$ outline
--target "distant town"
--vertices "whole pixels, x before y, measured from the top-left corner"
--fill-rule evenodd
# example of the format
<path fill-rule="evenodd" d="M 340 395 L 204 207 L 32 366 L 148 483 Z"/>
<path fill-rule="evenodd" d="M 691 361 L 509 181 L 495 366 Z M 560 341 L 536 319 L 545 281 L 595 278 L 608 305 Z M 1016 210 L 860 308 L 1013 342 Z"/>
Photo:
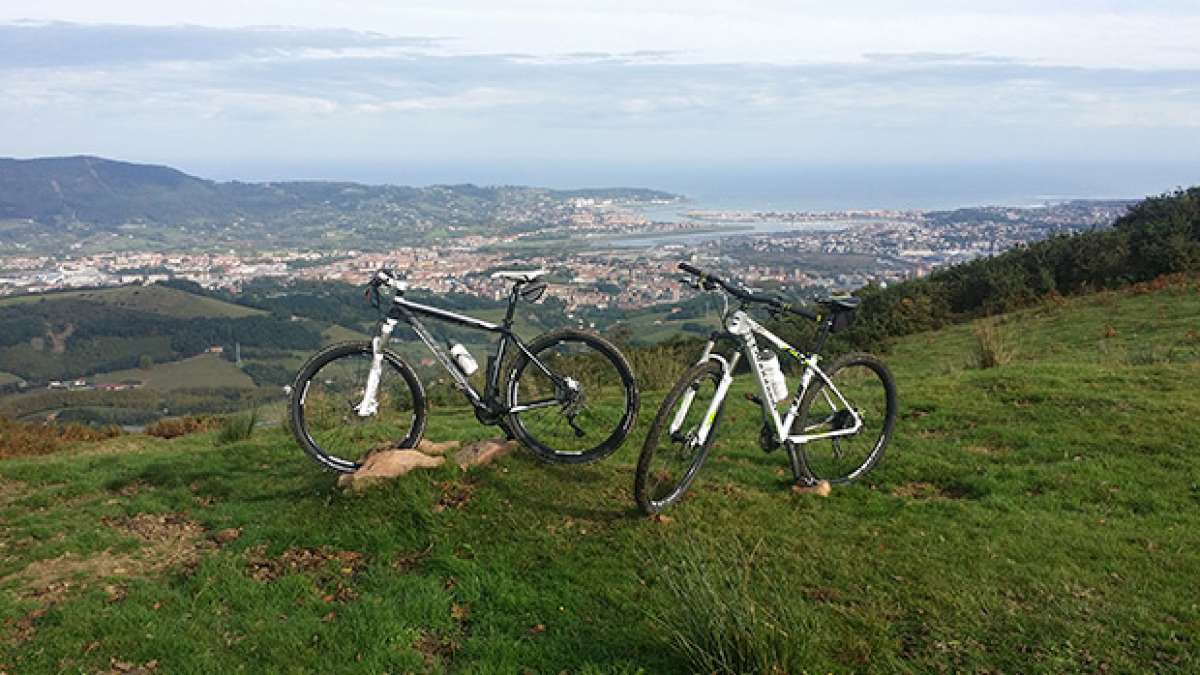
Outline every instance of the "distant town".
<path fill-rule="evenodd" d="M 677 283 L 676 263 L 687 258 L 726 271 L 750 285 L 790 289 L 854 290 L 868 283 L 885 283 L 926 275 L 935 269 L 1056 235 L 1109 226 L 1128 206 L 1122 201 L 1077 201 L 1033 207 L 982 207 L 949 211 L 860 210 L 809 212 L 687 210 L 682 204 L 671 217 L 649 217 L 643 207 L 654 205 L 661 212 L 667 201 L 638 204 L 609 199 L 573 198 L 558 210 L 554 223 L 514 228 L 510 222 L 496 234 L 479 234 L 480 227 L 456 232 L 454 226 L 434 242 L 377 251 L 346 249 L 292 249 L 269 251 L 125 251 L 110 253 L 0 256 L 0 295 L 36 293 L 73 288 L 152 283 L 174 278 L 192 281 L 204 287 L 238 292 L 245 283 L 262 277 L 362 283 L 374 269 L 385 267 L 403 272 L 413 286 L 438 293 L 455 291 L 498 300 L 507 288 L 489 277 L 489 271 L 509 267 L 546 268 L 562 286 L 556 293 L 569 308 L 636 308 L 679 301 L 689 293 Z"/>

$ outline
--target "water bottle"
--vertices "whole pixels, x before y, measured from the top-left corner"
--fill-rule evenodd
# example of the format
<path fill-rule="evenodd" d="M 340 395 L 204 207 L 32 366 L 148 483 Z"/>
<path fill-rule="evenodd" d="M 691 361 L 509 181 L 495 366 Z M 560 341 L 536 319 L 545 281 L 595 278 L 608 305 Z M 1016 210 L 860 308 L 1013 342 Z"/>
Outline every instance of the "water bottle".
<path fill-rule="evenodd" d="M 451 355 L 460 369 L 465 375 L 469 376 L 475 373 L 478 369 L 478 365 L 476 361 L 466 348 L 460 343 L 455 343 L 450 350 Z"/>
<path fill-rule="evenodd" d="M 774 401 L 780 401 L 785 400 L 788 394 L 788 387 L 780 365 L 778 357 L 772 350 L 759 350 L 757 356 L 758 365 L 764 380 L 767 384 Z"/>

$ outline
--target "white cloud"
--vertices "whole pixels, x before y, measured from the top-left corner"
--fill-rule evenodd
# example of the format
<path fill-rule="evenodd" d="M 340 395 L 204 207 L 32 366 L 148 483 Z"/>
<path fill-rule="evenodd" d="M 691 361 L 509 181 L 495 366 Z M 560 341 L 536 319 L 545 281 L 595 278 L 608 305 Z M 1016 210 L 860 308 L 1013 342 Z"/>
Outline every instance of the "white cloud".
<path fill-rule="evenodd" d="M 1200 115 L 1200 67 L 1063 66 L 976 46 L 924 44 L 906 53 L 891 47 L 918 42 L 914 33 L 887 40 L 873 38 L 883 29 L 867 22 L 855 42 L 873 47 L 838 59 L 818 60 L 815 46 L 802 60 L 712 62 L 713 51 L 688 50 L 689 41 L 667 35 L 682 49 L 646 51 L 644 41 L 628 40 L 621 51 L 542 52 L 558 38 L 529 41 L 522 53 L 479 53 L 466 48 L 472 42 L 326 29 L 219 29 L 174 26 L 0 25 L 0 154 L 40 155 L 84 152 L 167 161 L 184 156 L 403 158 L 412 163 L 445 157 L 643 161 L 698 157 L 715 162 L 765 157 L 831 161 L 929 161 L 1069 155 L 1078 159 L 1137 156 L 1200 160 L 1200 145 L 1192 141 Z M 688 12 L 678 3 L 644 17 L 649 26 L 667 14 L 701 23 L 727 21 L 735 32 L 746 29 L 729 5 Z M 550 10 L 549 17 L 587 19 L 600 9 Z M 755 22 L 768 22 L 786 13 L 782 4 L 766 4 Z M 815 13 L 811 25 L 852 19 Z M 604 32 L 603 23 L 582 33 Z"/>

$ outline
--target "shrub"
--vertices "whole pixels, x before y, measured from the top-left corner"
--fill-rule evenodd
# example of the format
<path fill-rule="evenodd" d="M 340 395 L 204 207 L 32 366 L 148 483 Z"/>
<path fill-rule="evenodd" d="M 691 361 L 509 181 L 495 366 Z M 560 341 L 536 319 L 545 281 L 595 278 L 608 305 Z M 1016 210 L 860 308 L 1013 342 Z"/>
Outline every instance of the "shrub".
<path fill-rule="evenodd" d="M 974 348 L 974 365 L 981 369 L 986 369 L 1001 366 L 1010 362 L 1015 354 L 1015 347 L 1008 332 L 996 320 L 984 320 L 976 324 L 973 331 L 975 339 Z"/>
<path fill-rule="evenodd" d="M 647 347 L 627 347 L 622 350 L 628 360 L 641 390 L 666 390 L 672 387 L 687 368 L 694 364 L 703 351 L 703 342 L 695 338 L 682 336 L 667 342 Z"/>
<path fill-rule="evenodd" d="M 145 434 L 166 439 L 176 438 L 180 436 L 214 430 L 222 426 L 223 422 L 221 418 L 209 415 L 198 415 L 164 419 L 156 421 L 145 428 Z"/>
<path fill-rule="evenodd" d="M 93 427 L 81 424 L 25 423 L 12 420 L 6 417 L 0 416 L 0 459 L 11 457 L 41 455 L 58 451 L 73 443 L 100 441 L 121 435 L 121 431 L 117 426 Z"/>
<path fill-rule="evenodd" d="M 222 422 L 217 438 L 218 444 L 228 444 L 249 439 L 258 423 L 259 415 L 258 407 L 248 412 L 226 417 Z"/>
<path fill-rule="evenodd" d="M 797 603 L 781 586 L 776 577 L 761 569 L 759 555 L 762 542 L 748 549 L 743 545 L 730 546 L 728 541 L 706 545 L 692 539 L 675 548 L 670 559 L 661 562 L 657 584 L 671 597 L 671 601 L 662 605 L 671 609 L 650 612 L 649 620 L 665 634 L 670 644 L 689 664 L 693 672 L 716 673 L 772 673 L 799 672 L 805 659 L 807 646 L 804 639 L 808 622 L 800 615 Z"/>

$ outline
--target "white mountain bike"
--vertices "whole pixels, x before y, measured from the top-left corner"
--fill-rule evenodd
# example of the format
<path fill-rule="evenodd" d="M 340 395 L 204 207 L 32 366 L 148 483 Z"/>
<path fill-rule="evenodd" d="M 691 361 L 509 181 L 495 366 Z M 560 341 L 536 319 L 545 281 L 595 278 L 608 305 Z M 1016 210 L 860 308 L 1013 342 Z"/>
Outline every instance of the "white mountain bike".
<path fill-rule="evenodd" d="M 634 490 L 638 505 L 645 513 L 656 513 L 680 500 L 691 485 L 710 451 L 721 422 L 725 401 L 740 359 L 745 356 L 759 385 L 758 392 L 747 397 L 762 408 L 763 422 L 759 443 L 768 453 L 782 446 L 786 451 L 794 481 L 807 486 L 821 480 L 845 484 L 862 476 L 880 461 L 889 440 L 896 416 L 896 388 L 891 374 L 881 360 L 868 353 L 848 353 L 822 366 L 820 353 L 830 335 L 851 325 L 860 300 L 853 297 L 834 297 L 820 301 L 820 313 L 791 305 L 773 296 L 752 293 L 683 262 L 678 268 L 694 276 L 684 281 L 695 288 L 720 294 L 723 300 L 722 330 L 711 335 L 698 363 L 686 372 L 662 402 L 639 457 Z M 775 315 L 796 314 L 819 323 L 819 330 L 811 352 L 800 352 L 751 318 L 747 311 L 754 306 L 764 307 Z M 780 414 L 779 404 L 787 404 L 789 389 L 777 355 L 770 347 L 783 352 L 800 365 L 800 381 L 792 400 Z M 715 351 L 719 340 L 732 341 L 737 350 L 729 357 Z M 731 311 L 730 296 L 740 303 Z M 759 337 L 771 346 L 760 346 Z"/>

